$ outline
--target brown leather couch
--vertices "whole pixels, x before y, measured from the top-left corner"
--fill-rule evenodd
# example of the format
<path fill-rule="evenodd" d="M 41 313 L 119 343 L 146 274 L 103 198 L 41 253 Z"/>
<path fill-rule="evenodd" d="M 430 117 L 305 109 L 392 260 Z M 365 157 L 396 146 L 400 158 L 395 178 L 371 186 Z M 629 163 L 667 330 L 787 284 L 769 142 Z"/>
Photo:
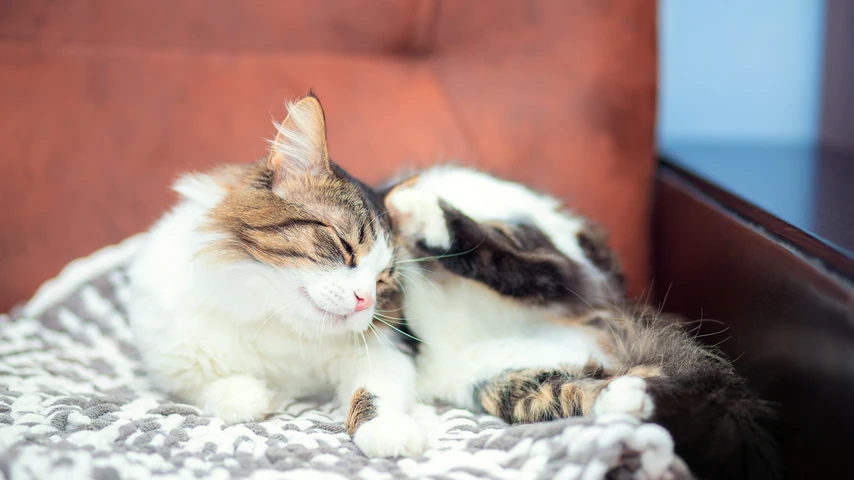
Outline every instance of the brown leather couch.
<path fill-rule="evenodd" d="M 422 165 L 441 159 L 457 159 L 536 186 L 563 197 L 571 207 L 604 223 L 626 265 L 633 294 L 649 287 L 649 225 L 654 166 L 653 148 L 656 92 L 656 4 L 648 0 L 547 1 L 333 0 L 291 2 L 271 0 L 69 0 L 64 2 L 6 0 L 0 14 L 0 312 L 25 299 L 70 260 L 147 228 L 174 199 L 167 186 L 179 172 L 230 162 L 249 162 L 262 156 L 273 131 L 271 120 L 283 118 L 283 102 L 314 88 L 326 106 L 332 157 L 357 176 L 376 182 L 404 164 Z"/>

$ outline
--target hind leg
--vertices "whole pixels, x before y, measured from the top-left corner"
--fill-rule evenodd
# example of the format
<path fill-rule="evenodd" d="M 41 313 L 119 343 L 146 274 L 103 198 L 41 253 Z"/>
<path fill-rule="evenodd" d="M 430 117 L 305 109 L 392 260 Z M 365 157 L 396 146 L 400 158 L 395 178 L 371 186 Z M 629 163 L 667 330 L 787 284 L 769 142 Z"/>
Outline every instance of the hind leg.
<path fill-rule="evenodd" d="M 485 411 L 510 423 L 527 423 L 594 414 L 599 415 L 618 413 L 631 415 L 642 420 L 649 420 L 655 411 L 655 407 L 646 378 L 662 376 L 659 369 L 647 367 L 634 367 L 619 375 L 614 375 L 592 362 L 580 368 L 540 369 L 528 369 L 509 371 L 480 384 L 476 389 L 476 399 Z"/>
<path fill-rule="evenodd" d="M 609 374 L 598 364 L 591 362 L 580 368 L 538 369 L 525 369 L 506 372 L 478 385 L 475 390 L 477 401 L 487 413 L 501 418 L 510 423 L 528 423 L 591 414 L 598 392 L 607 385 Z"/>

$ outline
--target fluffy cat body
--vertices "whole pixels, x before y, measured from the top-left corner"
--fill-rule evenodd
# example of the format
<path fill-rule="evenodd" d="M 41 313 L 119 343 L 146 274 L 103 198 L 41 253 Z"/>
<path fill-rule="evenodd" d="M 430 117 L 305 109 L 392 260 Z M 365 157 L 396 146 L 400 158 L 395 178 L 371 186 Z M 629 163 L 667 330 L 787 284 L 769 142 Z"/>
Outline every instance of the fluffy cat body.
<path fill-rule="evenodd" d="M 406 275 L 403 281 L 406 294 L 405 312 L 410 329 L 423 341 L 418 354 L 419 391 L 422 398 L 446 401 L 469 408 L 480 408 L 472 392 L 472 380 L 488 379 L 510 369 L 563 364 L 582 365 L 592 359 L 609 366 L 612 362 L 594 335 L 582 329 L 568 329 L 555 319 L 565 312 L 564 308 L 520 302 L 509 302 L 498 293 L 477 282 L 455 275 L 444 275 L 427 264 L 418 275 Z M 475 221 L 524 222 L 533 225 L 555 240 L 555 247 L 565 256 L 575 261 L 585 278 L 579 292 L 567 292 L 569 296 L 584 295 L 592 302 L 614 298 L 614 292 L 605 273 L 598 270 L 585 255 L 576 238 L 588 226 L 584 220 L 562 212 L 558 200 L 534 192 L 518 184 L 498 180 L 482 172 L 453 166 L 438 166 L 419 174 L 410 192 L 393 192 L 387 202 L 392 211 L 406 212 L 413 217 L 411 222 L 400 222 L 405 237 L 421 236 L 437 250 L 449 250 L 451 243 L 444 214 L 434 199 L 438 197 Z M 489 321 L 475 321 L 475 316 Z"/>
<path fill-rule="evenodd" d="M 348 409 L 347 427 L 360 449 L 369 456 L 418 455 L 425 447 L 424 429 L 408 415 L 414 400 L 414 367 L 410 355 L 384 347 L 372 317 L 395 303 L 394 274 L 394 244 L 374 193 L 327 159 L 323 113 L 317 98 L 310 96 L 291 106 L 267 161 L 256 165 L 230 166 L 204 174 L 186 175 L 175 184 L 180 202 L 151 229 L 146 246 L 129 269 L 133 294 L 129 307 L 131 325 L 150 376 L 159 387 L 230 423 L 260 419 L 275 411 L 284 399 L 332 394 Z"/>
<path fill-rule="evenodd" d="M 512 183 L 460 167 L 440 166 L 428 170 L 392 188 L 385 199 L 410 257 L 400 264 L 414 264 L 417 271 L 403 277 L 406 300 L 404 312 L 413 334 L 424 341 L 418 347 L 419 394 L 423 400 L 438 400 L 485 411 L 511 422 L 534 422 L 581 415 L 627 414 L 665 426 L 675 438 L 676 450 L 702 478 L 779 478 L 778 456 L 771 433 L 776 418 L 770 404 L 755 397 L 721 354 L 697 344 L 679 325 L 663 319 L 659 312 L 621 308 L 623 277 L 605 236 L 589 223 L 560 209 L 559 202 Z"/>

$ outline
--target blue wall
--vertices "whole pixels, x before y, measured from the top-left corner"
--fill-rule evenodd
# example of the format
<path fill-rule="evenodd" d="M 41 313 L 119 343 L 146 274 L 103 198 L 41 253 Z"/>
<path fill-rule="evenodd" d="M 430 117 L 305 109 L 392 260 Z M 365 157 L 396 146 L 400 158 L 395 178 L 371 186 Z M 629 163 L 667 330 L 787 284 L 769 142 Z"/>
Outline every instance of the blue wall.
<path fill-rule="evenodd" d="M 814 140 L 818 137 L 819 125 L 824 13 L 824 0 L 659 0 L 660 57 L 659 140 L 665 144 L 684 141 L 773 142 L 797 143 Z"/>

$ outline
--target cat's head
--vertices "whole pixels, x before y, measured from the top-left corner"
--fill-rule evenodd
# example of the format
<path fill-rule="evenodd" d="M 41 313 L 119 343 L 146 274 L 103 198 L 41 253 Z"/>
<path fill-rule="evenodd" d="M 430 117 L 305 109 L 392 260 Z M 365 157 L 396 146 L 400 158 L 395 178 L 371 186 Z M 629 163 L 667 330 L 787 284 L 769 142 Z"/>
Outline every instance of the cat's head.
<path fill-rule="evenodd" d="M 361 332 L 368 328 L 376 311 L 392 305 L 398 292 L 394 262 L 395 255 L 388 218 L 377 194 L 331 161 L 327 149 L 325 116 L 320 103 L 312 93 L 288 107 L 288 116 L 281 124 L 266 161 L 250 168 L 221 171 L 210 176 L 228 191 L 210 212 L 207 230 L 216 234 L 218 239 L 206 250 L 241 268 L 242 281 L 257 283 L 257 302 L 264 302 L 268 312 L 308 333 L 319 331 L 334 332 Z"/>

